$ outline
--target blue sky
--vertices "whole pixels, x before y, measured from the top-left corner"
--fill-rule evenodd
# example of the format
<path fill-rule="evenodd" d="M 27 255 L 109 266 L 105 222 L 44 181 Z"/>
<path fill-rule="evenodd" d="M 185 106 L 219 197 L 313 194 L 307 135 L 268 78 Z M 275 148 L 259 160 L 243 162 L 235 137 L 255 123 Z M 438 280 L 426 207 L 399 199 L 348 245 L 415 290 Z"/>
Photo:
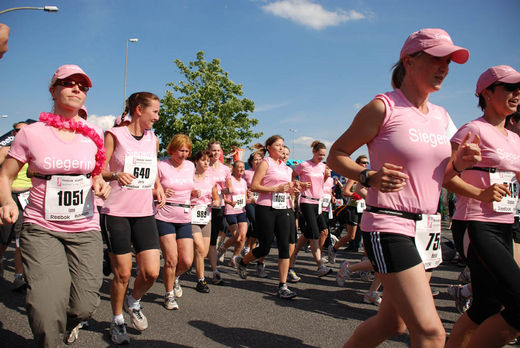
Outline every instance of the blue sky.
<path fill-rule="evenodd" d="M 79 64 L 89 75 L 94 83 L 86 102 L 91 120 L 106 127 L 123 108 L 125 41 L 136 36 L 140 42 L 129 44 L 127 95 L 137 91 L 151 91 L 162 97 L 167 89 L 166 84 L 181 79 L 173 60 L 177 58 L 185 62 L 194 60 L 197 51 L 204 50 L 207 60 L 217 57 L 232 80 L 243 85 L 244 96 L 255 101 L 256 110 L 253 116 L 260 120 L 256 128 L 265 135 L 256 141 L 262 142 L 272 134 L 281 134 L 292 149 L 294 140 L 295 158 L 305 159 L 311 156 L 310 143 L 315 138 L 330 144 L 348 127 L 359 108 L 379 93 L 390 90 L 391 67 L 397 61 L 402 44 L 410 33 L 421 28 L 438 27 L 447 30 L 456 44 L 468 48 L 471 54 L 468 63 L 461 65 L 453 63 L 441 91 L 432 94 L 430 100 L 447 108 L 457 127 L 480 115 L 474 91 L 477 77 L 491 65 L 508 64 L 520 71 L 520 47 L 518 37 L 520 30 L 520 0 L 482 1 L 440 0 L 436 1 L 386 0 L 363 1 L 313 0 L 165 0 L 156 1 L 116 0 L 37 1 L 2 0 L 0 10 L 12 7 L 54 5 L 59 7 L 59 13 L 48 13 L 41 11 L 15 11 L 0 15 L 0 21 L 11 26 L 9 50 L 0 63 L 0 115 L 9 115 L 0 119 L 0 132 L 8 131 L 14 122 L 28 118 L 37 118 L 41 111 L 50 111 L 52 101 L 47 90 L 52 74 L 61 64 Z"/>

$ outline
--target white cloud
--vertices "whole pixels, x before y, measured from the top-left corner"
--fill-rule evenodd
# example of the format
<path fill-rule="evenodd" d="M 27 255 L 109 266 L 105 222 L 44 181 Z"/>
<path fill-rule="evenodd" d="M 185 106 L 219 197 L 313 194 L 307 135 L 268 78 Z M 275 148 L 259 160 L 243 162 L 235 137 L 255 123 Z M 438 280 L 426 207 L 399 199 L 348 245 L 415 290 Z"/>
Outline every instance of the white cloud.
<path fill-rule="evenodd" d="M 314 3 L 309 0 L 279 0 L 263 6 L 262 9 L 267 12 L 272 14 L 295 22 L 302 25 L 310 27 L 317 30 L 320 30 L 330 26 L 335 26 L 348 21 L 364 19 L 365 15 L 354 10 L 350 10 L 348 11 L 341 9 L 334 11 L 329 11 L 323 8 L 322 5 Z"/>
<path fill-rule="evenodd" d="M 310 146 L 314 140 L 318 140 L 324 144 L 329 149 L 332 144 L 332 142 L 327 140 L 321 139 L 317 139 L 312 137 L 306 136 L 301 136 L 299 137 L 294 139 L 294 143 L 300 145 L 304 145 L 310 148 Z"/>
<path fill-rule="evenodd" d="M 354 109 L 356 110 L 360 110 L 363 106 L 363 105 L 359 103 L 355 103 L 353 106 Z"/>
<path fill-rule="evenodd" d="M 89 115 L 87 119 L 88 121 L 89 122 L 94 124 L 100 127 L 105 131 L 113 127 L 116 116 L 112 115 L 96 116 L 98 115 Z"/>
<path fill-rule="evenodd" d="M 257 107 L 255 107 L 255 113 L 258 112 L 264 112 L 269 111 L 283 107 L 289 104 L 289 102 L 282 102 L 284 103 L 274 104 L 266 104 L 260 105 Z"/>

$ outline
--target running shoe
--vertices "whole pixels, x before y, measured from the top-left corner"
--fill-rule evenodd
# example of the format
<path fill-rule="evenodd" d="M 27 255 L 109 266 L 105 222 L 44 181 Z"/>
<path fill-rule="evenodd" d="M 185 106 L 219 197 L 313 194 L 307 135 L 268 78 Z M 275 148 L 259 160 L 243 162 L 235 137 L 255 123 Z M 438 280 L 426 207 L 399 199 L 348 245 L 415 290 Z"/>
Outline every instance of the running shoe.
<path fill-rule="evenodd" d="M 201 293 L 209 293 L 210 291 L 209 287 L 207 286 L 207 282 L 204 280 L 200 280 L 197 282 L 196 289 L 197 291 Z"/>
<path fill-rule="evenodd" d="M 27 284 L 25 280 L 23 275 L 19 276 L 16 276 L 11 286 L 11 290 L 14 291 L 20 291 L 24 290 L 27 286 Z"/>
<path fill-rule="evenodd" d="M 66 336 L 66 341 L 64 342 L 68 345 L 72 344 L 73 343 L 78 339 L 79 335 L 79 331 L 83 326 L 82 322 L 81 322 L 73 328 Z"/>
<path fill-rule="evenodd" d="M 224 258 L 225 256 L 226 250 L 223 245 L 222 243 L 217 250 L 217 261 L 220 265 L 221 264 L 224 262 Z"/>
<path fill-rule="evenodd" d="M 141 305 L 139 303 L 139 308 L 130 308 L 128 304 L 128 297 L 126 297 L 124 301 L 124 310 L 130 315 L 131 321 L 134 327 L 135 328 L 140 331 L 144 331 L 148 328 L 148 324 L 146 316 L 143 314 Z"/>
<path fill-rule="evenodd" d="M 277 297 L 281 299 L 291 299 L 295 297 L 297 295 L 296 292 L 295 292 L 291 290 L 285 285 L 285 286 L 279 288 L 277 292 Z"/>
<path fill-rule="evenodd" d="M 334 264 L 335 262 L 336 252 L 332 243 L 328 248 L 328 261 L 330 264 Z"/>
<path fill-rule="evenodd" d="M 458 278 L 459 282 L 464 284 L 471 283 L 470 269 L 467 265 L 464 270 L 459 274 Z"/>
<path fill-rule="evenodd" d="M 440 292 L 437 288 L 431 287 L 432 295 L 434 297 L 439 295 L 440 293 Z"/>
<path fill-rule="evenodd" d="M 290 268 L 288 274 L 288 281 L 292 283 L 295 283 L 300 281 L 301 279 L 292 268 Z"/>
<path fill-rule="evenodd" d="M 331 273 L 332 273 L 332 269 L 324 265 L 322 265 L 318 268 L 317 272 L 318 277 L 323 277 Z"/>
<path fill-rule="evenodd" d="M 222 274 L 218 271 L 215 271 L 211 282 L 215 285 L 221 285 L 223 282 L 221 275 Z"/>
<path fill-rule="evenodd" d="M 244 246 L 242 250 L 241 251 L 241 256 L 243 257 L 249 253 L 250 249 L 249 247 Z"/>
<path fill-rule="evenodd" d="M 263 278 L 267 278 L 268 276 L 267 272 L 265 270 L 265 264 L 261 263 L 257 263 L 256 268 L 257 273 L 258 277 Z"/>
<path fill-rule="evenodd" d="M 350 265 L 348 261 L 344 261 L 341 265 L 339 270 L 336 276 L 336 281 L 339 286 L 343 286 L 345 285 L 345 281 L 350 279 L 352 276 L 352 272 L 350 272 L 349 267 Z"/>
<path fill-rule="evenodd" d="M 374 280 L 374 276 L 372 272 L 368 271 L 361 271 L 363 272 L 359 272 L 361 280 L 365 281 L 366 282 L 372 282 Z"/>
<path fill-rule="evenodd" d="M 114 344 L 122 345 L 123 344 L 128 344 L 130 343 L 130 339 L 127 333 L 126 327 L 125 323 L 121 324 L 117 324 L 113 321 L 110 326 L 110 330 L 111 340 Z"/>
<path fill-rule="evenodd" d="M 333 245 L 334 246 L 339 240 L 337 236 L 331 233 L 330 235 L 331 245 Z"/>
<path fill-rule="evenodd" d="M 244 265 L 241 263 L 242 259 L 241 257 L 237 257 L 237 258 L 235 261 L 237 265 L 237 272 L 242 279 L 247 279 L 247 265 Z"/>
<path fill-rule="evenodd" d="M 175 295 L 172 295 L 167 293 L 165 296 L 164 303 L 164 307 L 168 310 L 178 310 L 179 308 L 179 306 L 175 298 Z"/>
<path fill-rule="evenodd" d="M 180 282 L 179 278 L 176 278 L 174 284 L 174 293 L 176 298 L 178 298 L 182 297 L 183 293 L 182 287 L 180 286 Z"/>
<path fill-rule="evenodd" d="M 471 304 L 471 298 L 467 298 L 462 295 L 461 291 L 463 287 L 460 283 L 455 285 L 450 285 L 448 288 L 448 294 L 454 299 L 456 308 L 459 313 L 463 313 L 468 309 Z"/>
<path fill-rule="evenodd" d="M 238 256 L 237 255 L 233 255 L 230 259 L 228 263 L 228 266 L 233 268 L 237 268 L 236 260 Z"/>
<path fill-rule="evenodd" d="M 363 297 L 363 302 L 369 304 L 373 304 L 377 306 L 379 306 L 382 301 L 382 299 L 376 290 L 375 292 L 366 292 Z"/>

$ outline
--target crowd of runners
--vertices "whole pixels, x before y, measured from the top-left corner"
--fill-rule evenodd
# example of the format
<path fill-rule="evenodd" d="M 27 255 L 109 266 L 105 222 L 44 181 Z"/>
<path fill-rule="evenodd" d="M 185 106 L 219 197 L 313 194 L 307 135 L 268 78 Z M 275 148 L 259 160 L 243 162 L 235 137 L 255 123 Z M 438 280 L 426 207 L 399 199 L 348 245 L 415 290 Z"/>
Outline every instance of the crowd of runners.
<path fill-rule="evenodd" d="M 246 280 L 253 267 L 258 277 L 266 277 L 264 258 L 275 241 L 278 251 L 278 298 L 290 300 L 298 295 L 288 284 L 302 281 L 295 270 L 298 252 L 308 246 L 316 265 L 316 277 L 331 276 L 338 249 L 347 244 L 350 251 L 364 251 L 366 257 L 356 264 L 343 261 L 334 276 L 341 287 L 356 273 L 371 284 L 362 301 L 380 306 L 378 313 L 357 328 L 343 347 L 375 347 L 387 339 L 408 330 L 412 347 L 500 347 L 517 338 L 520 328 L 520 270 L 516 261 L 520 239 L 517 211 L 520 165 L 520 115 L 517 111 L 520 95 L 520 73 L 506 65 L 490 67 L 477 78 L 476 93 L 483 115 L 457 130 L 445 109 L 428 101 L 429 95 L 440 89 L 452 61 L 463 65 L 469 58 L 469 50 L 454 45 L 448 33 L 441 29 L 423 29 L 408 36 L 392 74 L 392 91 L 378 95 L 360 110 L 349 127 L 329 149 L 318 139 L 311 144 L 310 159 L 297 165 L 287 165 L 290 153 L 281 135 L 270 136 L 263 145 L 257 143 L 246 164 L 242 159 L 243 151 L 234 146 L 232 165 L 225 165 L 222 146 L 216 138 L 202 151 L 192 153 L 192 140 L 182 133 L 169 140 L 166 159 L 158 160 L 159 141 L 152 129 L 159 117 L 160 99 L 151 92 L 132 93 L 114 127 L 105 132 L 86 121 L 85 101 L 93 81 L 78 65 L 59 66 L 50 82 L 53 112 L 42 112 L 38 123 L 14 125 L 15 142 L 1 150 L 0 197 L 2 232 L 1 256 L 11 241 L 16 239 L 14 289 L 27 288 L 26 307 L 35 342 L 38 347 L 54 347 L 77 340 L 81 327 L 100 303 L 99 292 L 103 277 L 112 274 L 110 297 L 113 316 L 109 332 L 114 344 L 130 343 L 123 312 L 139 332 L 150 326 L 139 302 L 161 275 L 164 286 L 164 310 L 179 310 L 183 293 L 180 277 L 192 268 L 197 277 L 196 291 L 207 294 L 215 286 L 227 283 L 218 268 L 220 262 L 233 267 L 241 278 Z M 441 217 L 437 209 L 442 186 L 458 196 L 452 223 L 453 240 L 461 259 L 469 267 L 461 275 L 461 283 L 448 288 L 462 314 L 448 338 L 437 313 L 429 281 L 433 271 L 441 262 Z M 345 235 L 331 233 L 331 219 L 336 222 L 340 213 L 345 214 Z M 350 156 L 366 143 L 369 153 L 354 160 Z M 130 285 L 134 256 L 138 275 Z M 347 179 L 345 183 L 332 177 L 332 171 Z M 206 257 L 211 270 L 205 271 Z"/>

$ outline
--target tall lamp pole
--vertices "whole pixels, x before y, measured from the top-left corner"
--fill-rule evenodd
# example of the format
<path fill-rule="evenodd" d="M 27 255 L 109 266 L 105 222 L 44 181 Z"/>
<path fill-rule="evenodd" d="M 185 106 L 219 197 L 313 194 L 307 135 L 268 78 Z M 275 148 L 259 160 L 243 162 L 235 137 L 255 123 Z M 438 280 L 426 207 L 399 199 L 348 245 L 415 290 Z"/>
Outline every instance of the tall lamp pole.
<path fill-rule="evenodd" d="M 56 6 L 46 6 L 42 7 L 19 7 L 11 8 L 4 10 L 0 11 L 0 14 L 2 14 L 13 11 L 18 10 L 42 10 L 46 12 L 58 12 L 58 7 Z"/>
<path fill-rule="evenodd" d="M 292 153 L 293 158 L 296 158 L 295 154 L 294 141 L 295 133 L 298 131 L 296 130 L 291 128 L 291 129 L 288 130 L 292 133 Z"/>
<path fill-rule="evenodd" d="M 131 42 L 135 43 L 138 42 L 138 38 L 131 38 L 126 40 L 126 45 L 125 64 L 124 85 L 124 97 L 123 106 L 126 102 L 126 95 L 127 77 L 127 68 L 128 50 L 128 43 Z"/>

